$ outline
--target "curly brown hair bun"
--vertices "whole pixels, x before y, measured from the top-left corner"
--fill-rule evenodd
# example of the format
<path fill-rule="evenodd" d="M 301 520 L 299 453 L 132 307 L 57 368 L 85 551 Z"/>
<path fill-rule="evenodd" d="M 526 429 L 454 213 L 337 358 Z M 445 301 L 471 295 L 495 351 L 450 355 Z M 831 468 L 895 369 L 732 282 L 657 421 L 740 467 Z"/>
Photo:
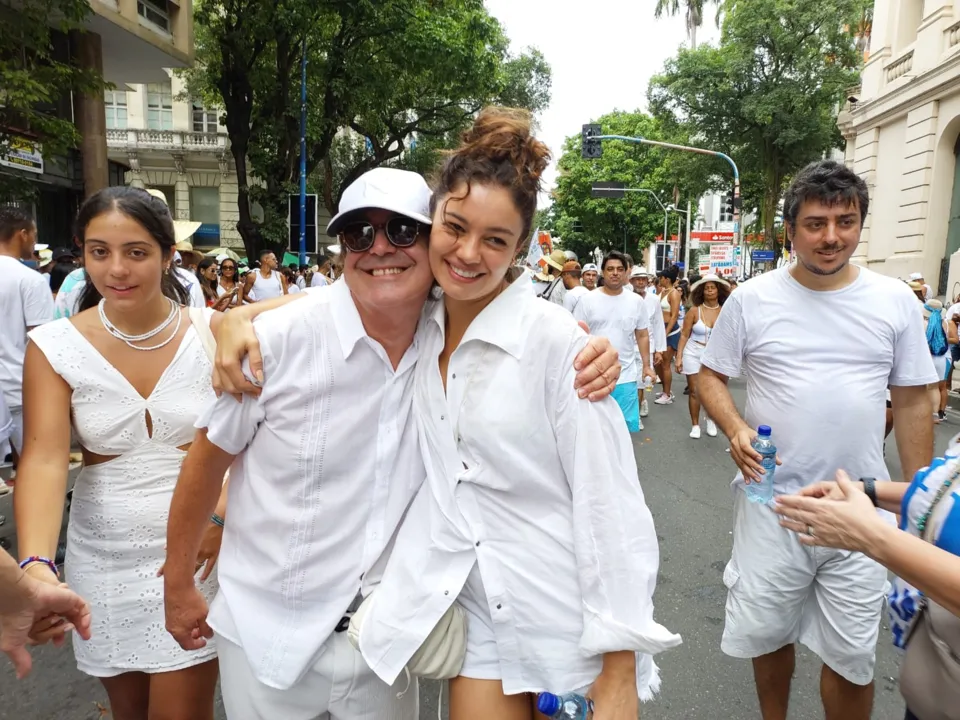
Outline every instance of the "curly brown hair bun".
<path fill-rule="evenodd" d="M 547 146 L 531 134 L 532 116 L 527 110 L 489 106 L 481 112 L 472 126 L 461 135 L 461 145 L 448 153 L 435 179 L 435 189 L 431 201 L 431 214 L 435 211 L 439 201 L 465 186 L 466 192 L 462 197 L 467 197 L 474 182 L 502 187 L 510 191 L 524 224 L 517 253 L 525 253 L 541 187 L 541 177 L 549 163 L 551 154 Z"/>

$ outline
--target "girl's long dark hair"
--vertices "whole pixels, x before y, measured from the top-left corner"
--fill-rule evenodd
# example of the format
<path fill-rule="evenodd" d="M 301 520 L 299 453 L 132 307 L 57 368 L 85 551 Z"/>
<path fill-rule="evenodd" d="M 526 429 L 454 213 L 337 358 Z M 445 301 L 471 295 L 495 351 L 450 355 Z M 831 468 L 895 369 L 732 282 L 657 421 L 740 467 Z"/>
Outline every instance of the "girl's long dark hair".
<path fill-rule="evenodd" d="M 219 279 L 208 281 L 203 274 L 206 269 L 212 266 L 219 267 L 215 258 L 207 256 L 202 259 L 198 265 L 196 271 L 196 275 L 203 291 L 205 298 L 209 301 L 217 301 L 219 297 L 218 290 Z"/>
<path fill-rule="evenodd" d="M 166 259 L 174 252 L 176 241 L 172 217 L 166 204 L 141 189 L 125 186 L 105 188 L 88 198 L 81 207 L 77 216 L 75 234 L 82 249 L 85 243 L 85 234 L 91 220 L 107 212 L 116 211 L 140 224 L 160 246 Z M 161 278 L 161 288 L 164 295 L 182 305 L 189 304 L 188 291 L 170 267 L 164 267 Z M 79 302 L 79 312 L 96 306 L 102 297 L 85 271 L 85 282 Z"/>

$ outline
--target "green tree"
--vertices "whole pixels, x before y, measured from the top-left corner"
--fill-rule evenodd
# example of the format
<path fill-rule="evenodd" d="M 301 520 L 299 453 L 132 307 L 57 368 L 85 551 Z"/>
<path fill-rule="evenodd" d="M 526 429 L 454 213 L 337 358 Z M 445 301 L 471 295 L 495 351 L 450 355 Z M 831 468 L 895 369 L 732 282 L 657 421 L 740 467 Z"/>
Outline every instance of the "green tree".
<path fill-rule="evenodd" d="M 603 251 L 626 248 L 638 261 L 641 250 L 663 234 L 664 213 L 657 201 L 647 193 L 627 193 L 622 199 L 594 198 L 591 192 L 593 183 L 605 181 L 622 182 L 629 188 L 642 188 L 652 190 L 665 206 L 676 201 L 682 206 L 723 182 L 723 165 L 709 157 L 617 141 L 603 141 L 603 156 L 598 160 L 584 160 L 581 156 L 581 143 L 579 135 L 566 138 L 562 155 L 558 162 L 559 175 L 545 227 L 562 238 L 563 246 L 583 256 L 598 247 Z M 641 112 L 614 111 L 597 119 L 604 133 L 659 140 L 681 144 L 696 145 L 677 123 L 672 123 L 669 129 L 653 118 Z M 675 228 L 676 215 L 671 214 L 670 225 Z"/>
<path fill-rule="evenodd" d="M 77 145 L 79 136 L 72 122 L 71 92 L 100 92 L 103 87 L 102 78 L 96 73 L 79 69 L 71 63 L 67 33 L 80 31 L 91 10 L 87 0 L 31 0 L 20 3 L 0 5 L 0 156 L 6 155 L 22 138 L 42 145 L 44 158 L 58 157 Z M 18 175 L 0 173 L 0 199 L 27 199 L 33 194 L 33 185 Z"/>
<path fill-rule="evenodd" d="M 659 119 L 686 127 L 706 145 L 726 152 L 738 163 L 742 173 L 744 208 L 758 207 L 761 227 L 769 244 L 778 250 L 773 232 L 779 199 L 791 175 L 802 166 L 840 146 L 841 139 L 834 116 L 845 89 L 855 84 L 861 59 L 854 35 L 863 15 L 866 0 L 830 0 L 821 4 L 796 0 L 738 0 L 725 5 L 720 47 L 704 46 L 694 50 L 684 50 L 666 63 L 663 73 L 651 80 L 649 99 L 651 110 Z"/>
<path fill-rule="evenodd" d="M 435 158 L 438 149 L 449 145 L 484 105 L 500 101 L 541 109 L 549 102 L 550 71 L 542 56 L 534 50 L 511 58 L 503 29 L 477 0 L 198 0 L 196 8 L 197 67 L 186 74 L 189 93 L 209 98 L 223 107 L 239 184 L 239 230 L 249 256 L 262 246 L 286 244 L 286 202 L 299 177 L 299 64 L 305 36 L 308 56 L 308 94 L 307 167 L 312 190 L 320 193 L 328 210 L 334 213 L 343 189 L 364 171 L 386 164 L 425 169 Z M 251 205 L 256 201 L 264 210 L 263 222 L 254 221 Z"/>

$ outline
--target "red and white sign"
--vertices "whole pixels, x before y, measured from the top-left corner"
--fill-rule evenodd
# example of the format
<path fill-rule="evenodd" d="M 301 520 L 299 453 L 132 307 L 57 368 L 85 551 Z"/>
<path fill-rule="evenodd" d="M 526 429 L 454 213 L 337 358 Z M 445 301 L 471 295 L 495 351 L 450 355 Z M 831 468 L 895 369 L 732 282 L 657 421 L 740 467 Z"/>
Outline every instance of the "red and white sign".
<path fill-rule="evenodd" d="M 715 231 L 703 230 L 701 231 L 692 231 L 690 235 L 692 239 L 696 239 L 703 243 L 717 243 L 732 244 L 734 241 L 734 232 Z"/>

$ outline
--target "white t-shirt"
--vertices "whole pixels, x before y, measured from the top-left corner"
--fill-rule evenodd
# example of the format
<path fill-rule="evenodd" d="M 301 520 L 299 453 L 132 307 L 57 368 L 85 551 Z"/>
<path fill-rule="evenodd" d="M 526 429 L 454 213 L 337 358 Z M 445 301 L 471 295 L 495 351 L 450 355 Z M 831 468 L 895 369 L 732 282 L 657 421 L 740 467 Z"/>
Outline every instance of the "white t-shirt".
<path fill-rule="evenodd" d="M 0 256 L 0 390 L 9 409 L 18 411 L 22 406 L 22 384 L 23 366 L 27 337 L 27 327 L 31 328 L 53 320 L 53 296 L 44 276 L 10 256 Z"/>
<path fill-rule="evenodd" d="M 582 296 L 574 311 L 574 317 L 585 322 L 591 334 L 606 337 L 618 352 L 622 369 L 619 383 L 636 382 L 642 369 L 638 361 L 639 353 L 635 332 L 639 330 L 649 330 L 649 314 L 639 295 L 624 291 L 616 295 L 609 295 L 602 288 Z"/>
<path fill-rule="evenodd" d="M 566 291 L 563 302 L 564 308 L 570 312 L 573 313 L 581 297 L 591 291 L 581 286 L 576 286 L 573 288 Z"/>
<path fill-rule="evenodd" d="M 322 273 L 318 271 L 313 274 L 311 281 L 311 287 L 322 287 L 330 283 L 328 280 Z"/>
<path fill-rule="evenodd" d="M 844 469 L 853 477 L 888 477 L 882 451 L 886 391 L 889 386 L 918 386 L 938 382 L 923 330 L 920 305 L 905 283 L 861 268 L 855 282 L 839 290 L 820 293 L 801 286 L 786 267 L 764 274 L 740 286 L 723 305 L 701 363 L 730 378 L 744 374 L 748 383 L 744 419 L 751 426 L 769 425 L 783 465 L 775 471 L 775 494 L 790 494 L 813 482 L 832 479 L 838 469 Z M 733 484 L 743 483 L 739 473 Z"/>

